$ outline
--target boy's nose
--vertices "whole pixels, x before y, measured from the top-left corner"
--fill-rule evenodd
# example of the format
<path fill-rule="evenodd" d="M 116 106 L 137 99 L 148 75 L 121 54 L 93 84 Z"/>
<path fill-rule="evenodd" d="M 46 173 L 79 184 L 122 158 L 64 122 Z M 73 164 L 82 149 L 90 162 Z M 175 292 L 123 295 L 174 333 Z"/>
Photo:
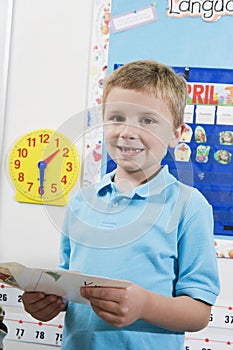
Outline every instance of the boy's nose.
<path fill-rule="evenodd" d="M 128 124 L 127 125 L 123 125 L 120 133 L 120 137 L 127 139 L 137 139 L 139 136 L 139 128 L 137 126 Z"/>

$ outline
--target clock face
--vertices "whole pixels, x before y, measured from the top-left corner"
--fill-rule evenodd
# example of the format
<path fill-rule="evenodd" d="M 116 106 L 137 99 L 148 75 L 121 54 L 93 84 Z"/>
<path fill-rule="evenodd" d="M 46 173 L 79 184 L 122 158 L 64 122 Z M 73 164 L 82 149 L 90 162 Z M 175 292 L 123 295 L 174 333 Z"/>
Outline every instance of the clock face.
<path fill-rule="evenodd" d="M 10 176 L 13 183 L 16 188 L 16 197 L 17 201 L 41 204 L 43 203 L 48 204 L 65 205 L 67 202 L 68 193 L 77 181 L 80 165 L 78 154 L 76 148 L 66 136 L 53 130 L 47 129 L 35 130 L 24 135 L 17 141 L 11 150 L 8 161 L 8 167 Z"/>

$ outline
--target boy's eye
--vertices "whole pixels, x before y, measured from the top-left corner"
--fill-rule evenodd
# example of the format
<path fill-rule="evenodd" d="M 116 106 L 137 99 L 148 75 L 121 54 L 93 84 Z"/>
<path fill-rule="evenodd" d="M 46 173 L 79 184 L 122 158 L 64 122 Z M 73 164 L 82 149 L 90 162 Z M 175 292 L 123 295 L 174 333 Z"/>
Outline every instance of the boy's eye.
<path fill-rule="evenodd" d="M 155 122 L 155 120 L 153 118 L 147 117 L 143 119 L 142 122 L 143 124 L 148 125 L 156 123 Z"/>
<path fill-rule="evenodd" d="M 115 122 L 118 122 L 119 123 L 124 121 L 126 119 L 122 116 L 118 115 L 115 115 L 111 117 L 111 120 Z"/>

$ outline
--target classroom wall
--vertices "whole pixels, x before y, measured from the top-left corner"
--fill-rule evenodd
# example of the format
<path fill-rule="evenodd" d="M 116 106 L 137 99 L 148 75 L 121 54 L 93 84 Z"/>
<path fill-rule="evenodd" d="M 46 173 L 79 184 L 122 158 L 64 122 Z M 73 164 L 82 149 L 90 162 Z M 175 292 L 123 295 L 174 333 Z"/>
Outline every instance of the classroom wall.
<path fill-rule="evenodd" d="M 81 2 L 74 0 L 39 0 L 18 0 L 14 2 L 8 86 L 5 123 L 4 128 L 3 153 L 0 182 L 0 251 L 1 261 L 19 261 L 27 265 L 42 266 L 56 266 L 58 259 L 58 248 L 59 228 L 51 222 L 45 207 L 38 205 L 19 204 L 14 200 L 15 190 L 10 182 L 7 170 L 7 157 L 10 149 L 18 137 L 31 130 L 45 127 L 53 129 L 58 129 L 75 115 L 77 115 L 77 137 L 83 133 L 84 115 L 88 82 L 89 52 L 92 18 L 92 0 Z"/>
<path fill-rule="evenodd" d="M 63 211 L 54 214 L 52 218 L 44 206 L 18 203 L 14 199 L 15 191 L 9 179 L 7 171 L 7 158 L 9 150 L 18 137 L 31 130 L 45 127 L 57 130 L 76 115 L 77 147 L 81 157 L 82 148 L 80 140 L 83 130 L 88 82 L 89 57 L 92 20 L 93 0 L 82 1 L 72 0 L 14 0 L 8 84 L 2 155 L 0 175 L 0 261 L 17 261 L 29 266 L 40 267 L 56 267 L 58 262 L 59 240 L 59 232 Z M 13 342 L 8 341 L 5 349 L 47 349 L 47 346 Z"/>
<path fill-rule="evenodd" d="M 0 172 L 0 261 L 17 261 L 29 266 L 54 267 L 58 264 L 59 238 L 59 231 L 64 211 L 59 212 L 52 217 L 45 207 L 37 205 L 19 204 L 14 199 L 14 189 L 9 179 L 7 171 L 7 157 L 9 150 L 18 137 L 28 131 L 43 127 L 57 129 L 77 114 L 77 125 L 78 151 L 82 154 L 82 137 L 83 131 L 88 88 L 89 60 L 91 37 L 93 1 L 61 0 L 18 0 L 14 2 L 8 85 L 1 167 Z M 218 259 L 219 268 L 222 288 L 220 298 L 225 299 L 232 299 L 233 291 L 233 285 L 229 283 L 232 267 L 232 259 Z M 6 349 L 51 349 L 46 346 L 6 341 Z"/>

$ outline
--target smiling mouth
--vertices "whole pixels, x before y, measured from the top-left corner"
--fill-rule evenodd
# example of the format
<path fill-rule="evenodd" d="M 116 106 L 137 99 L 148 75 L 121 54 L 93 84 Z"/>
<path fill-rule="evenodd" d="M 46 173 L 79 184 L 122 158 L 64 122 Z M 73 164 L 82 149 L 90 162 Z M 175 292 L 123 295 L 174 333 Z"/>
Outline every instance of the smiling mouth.
<path fill-rule="evenodd" d="M 122 146 L 117 146 L 117 147 L 120 151 L 122 154 L 127 155 L 137 155 L 141 153 L 142 151 L 143 153 L 143 149 L 141 148 L 128 147 Z"/>

